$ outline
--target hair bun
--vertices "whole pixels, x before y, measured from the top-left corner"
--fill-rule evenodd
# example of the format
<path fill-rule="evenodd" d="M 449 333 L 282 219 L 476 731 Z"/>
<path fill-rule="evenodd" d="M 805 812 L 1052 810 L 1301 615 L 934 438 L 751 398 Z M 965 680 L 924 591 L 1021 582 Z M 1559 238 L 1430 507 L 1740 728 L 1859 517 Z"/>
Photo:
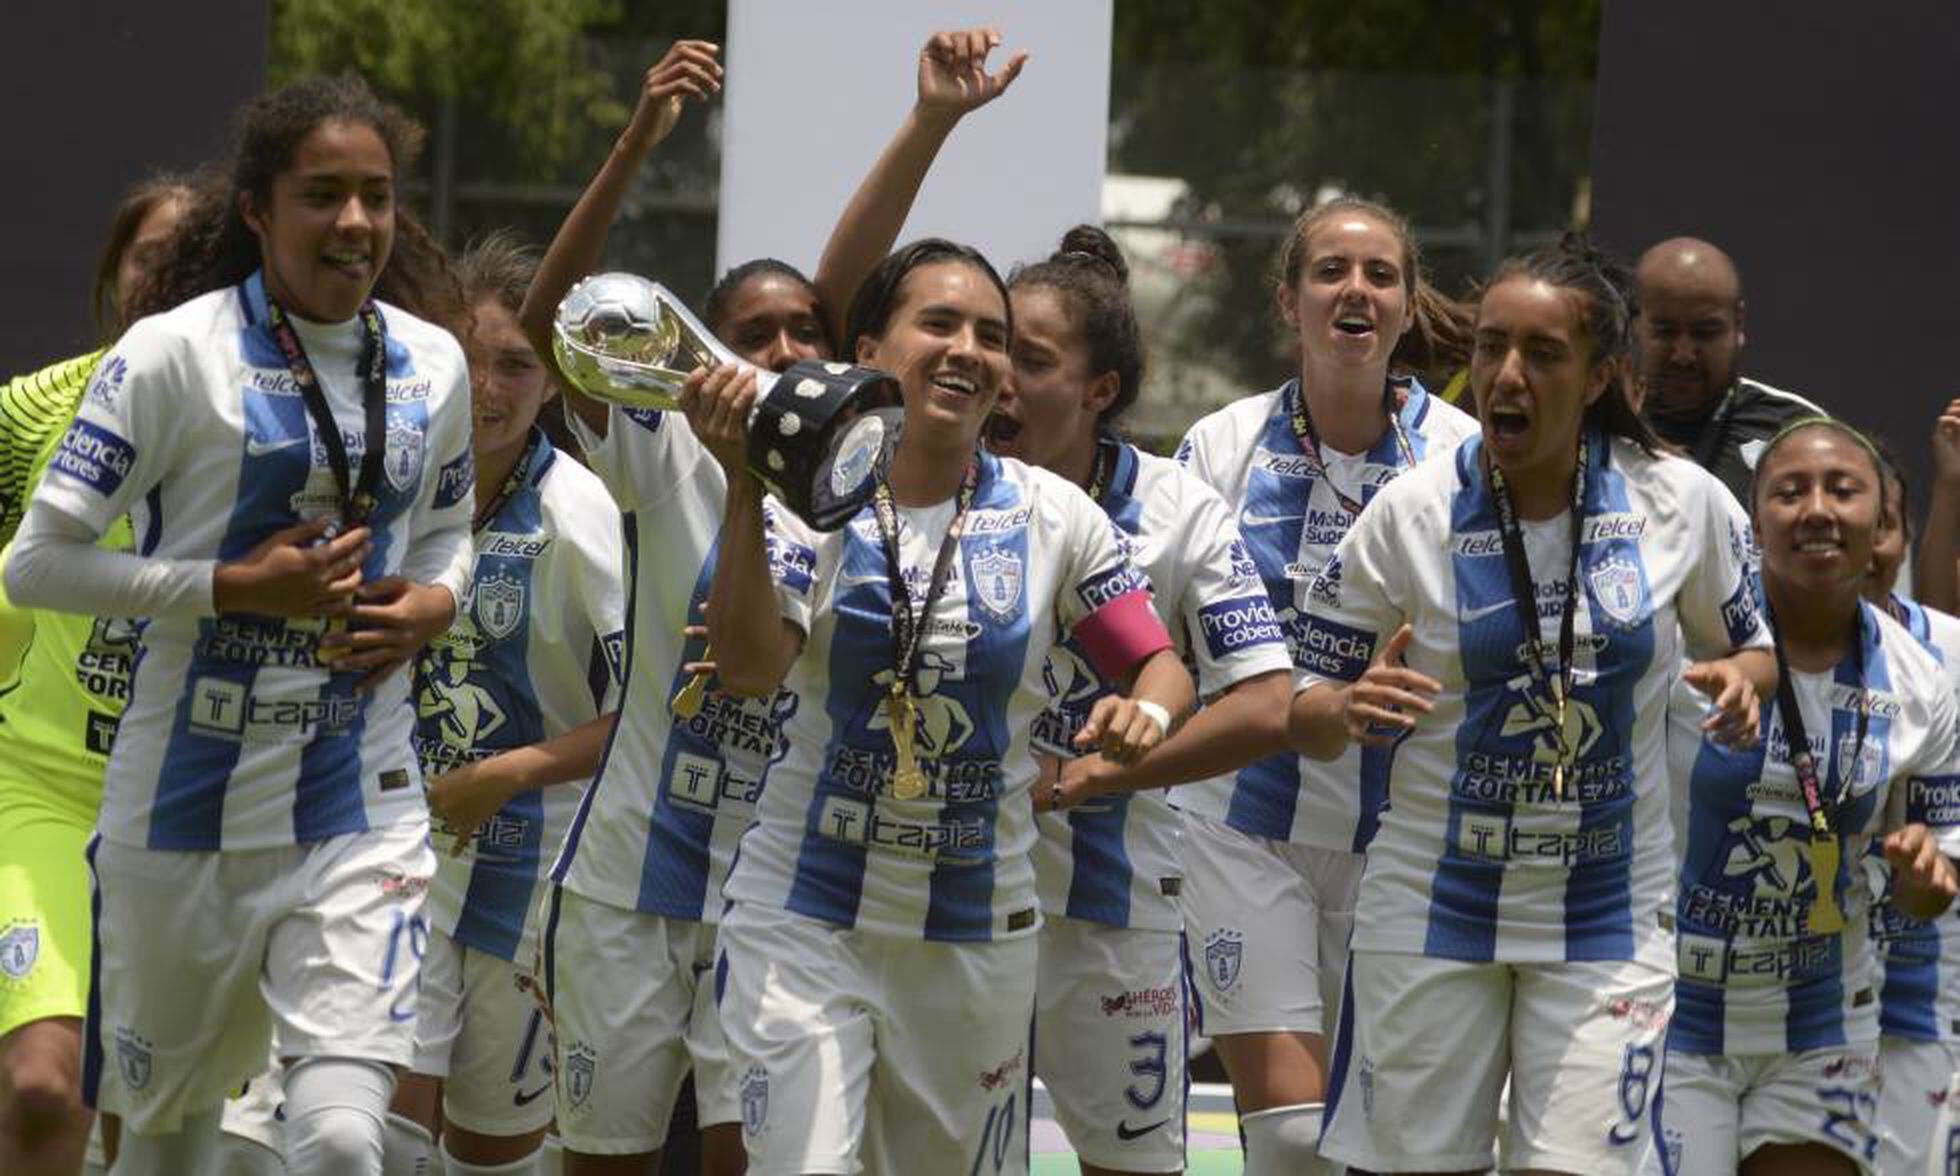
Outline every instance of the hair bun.
<path fill-rule="evenodd" d="M 1065 233 L 1051 261 L 1065 262 L 1076 260 L 1107 267 L 1119 282 L 1127 283 L 1129 268 L 1120 248 L 1107 232 L 1097 226 L 1081 223 Z"/>

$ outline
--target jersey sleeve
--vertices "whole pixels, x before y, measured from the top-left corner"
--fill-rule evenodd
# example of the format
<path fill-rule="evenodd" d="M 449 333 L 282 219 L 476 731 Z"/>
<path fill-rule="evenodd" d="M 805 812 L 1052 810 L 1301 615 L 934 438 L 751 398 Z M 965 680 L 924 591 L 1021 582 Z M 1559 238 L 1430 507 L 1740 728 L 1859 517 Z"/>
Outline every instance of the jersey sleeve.
<path fill-rule="evenodd" d="M 202 394 L 187 344 L 152 322 L 134 326 L 97 366 L 74 417 L 49 461 L 29 510 L 54 510 L 82 524 L 96 539 L 156 485 L 175 460 L 183 422 L 197 410 L 190 398 Z"/>
<path fill-rule="evenodd" d="M 773 498 L 764 498 L 764 533 L 765 553 L 778 600 L 780 615 L 795 625 L 807 636 L 811 630 L 819 586 L 819 551 L 825 548 L 836 549 L 837 543 L 823 543 L 820 536 Z"/>
<path fill-rule="evenodd" d="M 451 353 L 443 358 L 450 369 L 438 399 L 432 401 L 428 443 L 430 452 L 439 464 L 437 476 L 426 478 L 412 511 L 408 543 L 399 572 L 411 582 L 446 586 L 459 606 L 468 587 L 473 564 L 474 464 L 472 453 L 470 395 L 467 368 L 459 346 L 445 332 L 438 343 Z"/>
<path fill-rule="evenodd" d="M 606 672 L 602 689 L 598 673 L 593 674 L 595 704 L 602 713 L 616 706 L 623 681 L 625 634 L 624 549 L 619 512 L 610 501 L 601 499 L 600 488 L 594 485 L 590 500 L 582 505 L 576 542 L 575 586 L 582 609 L 597 646 L 596 653 Z"/>
<path fill-rule="evenodd" d="M 1888 807 L 1887 830 L 1897 828 L 1915 819 L 1925 821 L 1943 853 L 1952 858 L 1960 858 L 1960 820 L 1940 820 L 1938 812 L 1911 812 L 1912 807 L 1940 809 L 1943 803 L 1910 807 L 1908 801 L 1914 794 L 1932 798 L 1960 795 L 1960 702 L 1950 690 L 1938 689 L 1929 700 L 1927 738 L 1902 787 L 1893 788 Z M 1944 677 L 1937 680 L 1943 687 Z"/>
<path fill-rule="evenodd" d="M 682 413 L 608 406 L 609 418 L 606 435 L 602 438 L 573 411 L 565 415 L 584 450 L 590 467 L 600 477 L 622 510 L 636 511 L 656 502 L 692 474 L 696 462 L 714 460 L 691 432 Z"/>
<path fill-rule="evenodd" d="M 1065 545 L 1057 611 L 1064 632 L 1073 638 L 1098 674 L 1109 682 L 1118 682 L 1147 657 L 1173 644 L 1152 603 L 1149 583 L 1118 542 L 1114 523 L 1088 496 L 1071 485 L 1062 484 L 1064 525 L 1058 535 Z"/>
<path fill-rule="evenodd" d="M 1297 635 L 1294 648 L 1296 693 L 1323 683 L 1344 686 L 1358 680 L 1367 669 L 1381 641 L 1409 619 L 1398 590 L 1408 557 L 1407 537 L 1397 540 L 1400 488 L 1414 483 L 1400 480 L 1386 488 L 1362 511 L 1315 578 L 1296 587 Z"/>
<path fill-rule="evenodd" d="M 1689 535 L 1688 566 L 1676 608 L 1690 656 L 1700 659 L 1719 657 L 1741 648 L 1769 648 L 1772 641 L 1759 607 L 1754 586 L 1754 550 L 1748 519 L 1732 495 L 1711 475 L 1690 464 L 1683 492 L 1700 497 L 1700 510 L 1686 510 L 1683 514 L 1701 521 L 1696 534 Z"/>
<path fill-rule="evenodd" d="M 1187 541 L 1189 565 L 1177 611 L 1185 627 L 1201 696 L 1214 697 L 1241 681 L 1268 672 L 1290 670 L 1292 665 L 1281 629 L 1256 567 L 1222 498 L 1194 477 L 1181 479 L 1184 492 L 1178 514 Z"/>

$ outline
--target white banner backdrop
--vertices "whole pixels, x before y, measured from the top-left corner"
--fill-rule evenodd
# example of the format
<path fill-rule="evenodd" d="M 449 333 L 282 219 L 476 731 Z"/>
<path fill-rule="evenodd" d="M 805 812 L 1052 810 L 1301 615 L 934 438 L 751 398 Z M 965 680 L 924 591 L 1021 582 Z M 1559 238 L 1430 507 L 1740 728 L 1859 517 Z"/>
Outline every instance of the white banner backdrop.
<path fill-rule="evenodd" d="M 999 28 L 1003 42 L 989 60 L 990 73 L 1019 51 L 1031 54 L 1026 70 L 1003 96 L 968 116 L 953 133 L 927 179 L 899 241 L 936 234 L 977 246 L 1005 273 L 1014 262 L 1046 256 L 1071 224 L 1099 221 L 1107 136 L 1112 0 L 729 0 L 722 121 L 717 273 L 751 258 L 773 255 L 812 273 L 830 231 L 856 186 L 914 104 L 918 51 L 935 30 L 990 25 Z"/>

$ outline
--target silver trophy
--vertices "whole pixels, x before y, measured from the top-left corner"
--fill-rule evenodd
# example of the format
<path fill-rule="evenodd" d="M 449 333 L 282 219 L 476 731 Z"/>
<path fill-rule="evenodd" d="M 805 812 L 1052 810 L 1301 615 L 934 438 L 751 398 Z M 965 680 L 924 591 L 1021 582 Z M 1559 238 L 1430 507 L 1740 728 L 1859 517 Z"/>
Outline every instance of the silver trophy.
<path fill-rule="evenodd" d="M 758 396 L 749 420 L 748 466 L 772 494 L 811 526 L 828 531 L 843 526 L 869 499 L 903 424 L 897 382 L 885 372 L 840 362 L 801 361 L 782 373 L 758 372 Z M 737 357 L 699 322 L 680 300 L 660 284 L 627 272 L 593 275 L 576 284 L 560 304 L 554 322 L 553 349 L 563 375 L 582 393 L 635 412 L 677 410 L 682 383 L 695 368 L 737 361 Z"/>

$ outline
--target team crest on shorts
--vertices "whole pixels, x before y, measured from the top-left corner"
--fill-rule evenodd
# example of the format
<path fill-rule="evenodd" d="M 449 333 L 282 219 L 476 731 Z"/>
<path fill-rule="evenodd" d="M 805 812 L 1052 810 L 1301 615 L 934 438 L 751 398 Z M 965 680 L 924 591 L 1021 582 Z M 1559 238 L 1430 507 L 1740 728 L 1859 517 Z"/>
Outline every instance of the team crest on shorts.
<path fill-rule="evenodd" d="M 126 1026 L 117 1028 L 116 1045 L 120 1074 L 125 1084 L 132 1090 L 141 1090 L 148 1084 L 152 1070 L 152 1043 Z"/>
<path fill-rule="evenodd" d="M 420 472 L 424 442 L 424 432 L 407 418 L 397 417 L 389 422 L 386 432 L 383 468 L 389 483 L 401 494 L 411 490 Z"/>
<path fill-rule="evenodd" d="M 1023 564 L 1020 556 L 1015 552 L 994 548 L 971 560 L 970 566 L 970 583 L 982 606 L 991 614 L 1003 621 L 1011 620 L 1020 611 L 1023 577 Z"/>
<path fill-rule="evenodd" d="M 1242 935 L 1234 929 L 1222 929 L 1213 932 L 1207 937 L 1205 949 L 1206 974 L 1214 989 L 1222 993 L 1231 990 L 1236 984 L 1240 974 L 1243 955 Z"/>
<path fill-rule="evenodd" d="M 569 1107 L 575 1109 L 582 1108 L 591 1094 L 596 1074 L 596 1052 L 583 1042 L 574 1042 L 567 1047 L 565 1053 L 565 1067 L 566 1095 Z"/>
<path fill-rule="evenodd" d="M 0 933 L 0 973 L 13 980 L 24 980 L 37 961 L 40 942 L 39 926 L 22 924 L 9 927 L 4 933 Z"/>
<path fill-rule="evenodd" d="M 769 1106 L 769 1086 L 767 1073 L 760 1065 L 751 1065 L 744 1073 L 739 1085 L 743 1131 L 748 1136 L 759 1136 L 766 1126 Z"/>
<path fill-rule="evenodd" d="M 1591 571 L 1589 578 L 1595 605 L 1613 621 L 1621 625 L 1631 625 L 1639 615 L 1642 601 L 1641 571 L 1633 561 L 1623 556 L 1615 555 L 1602 562 Z"/>
<path fill-rule="evenodd" d="M 474 610 L 479 627 L 494 639 L 505 639 L 517 628 L 523 616 L 527 591 L 524 582 L 515 576 L 505 573 L 496 573 L 476 581 L 474 588 Z"/>

